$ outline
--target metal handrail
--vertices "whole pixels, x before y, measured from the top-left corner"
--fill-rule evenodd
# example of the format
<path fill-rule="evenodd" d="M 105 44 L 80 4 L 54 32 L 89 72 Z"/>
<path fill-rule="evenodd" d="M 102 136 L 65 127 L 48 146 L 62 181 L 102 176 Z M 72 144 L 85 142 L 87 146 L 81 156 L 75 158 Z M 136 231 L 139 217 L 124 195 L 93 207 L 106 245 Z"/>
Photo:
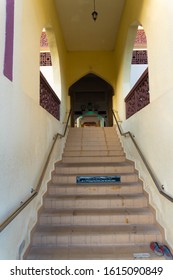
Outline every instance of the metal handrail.
<path fill-rule="evenodd" d="M 72 111 L 72 109 L 70 109 L 67 120 L 66 125 L 64 131 L 64 133 L 62 134 L 58 133 L 58 134 L 62 139 L 66 134 L 66 133 L 68 126 L 70 118 Z"/>
<path fill-rule="evenodd" d="M 35 190 L 32 190 L 32 195 L 27 199 L 11 214 L 0 224 L 0 231 L 1 233 L 13 219 L 29 204 L 38 194 L 45 174 L 50 160 L 51 155 L 58 137 L 63 138 L 66 134 L 67 129 L 71 114 L 72 110 L 69 111 L 71 112 L 69 112 L 65 128 L 63 134 L 57 133 L 54 138 L 53 140 L 53 144 L 52 145 L 46 161 L 39 179 Z"/>
<path fill-rule="evenodd" d="M 150 175 L 158 190 L 161 195 L 162 195 L 170 201 L 173 202 L 173 197 L 168 194 L 164 192 L 164 186 L 159 184 L 156 178 L 148 164 L 146 160 L 137 143 L 134 138 L 134 137 L 130 131 L 123 133 L 120 127 L 119 123 L 113 110 L 112 109 L 112 113 L 114 118 L 119 131 L 120 135 L 125 137 L 128 136 L 130 137 L 139 154 L 147 169 Z"/>

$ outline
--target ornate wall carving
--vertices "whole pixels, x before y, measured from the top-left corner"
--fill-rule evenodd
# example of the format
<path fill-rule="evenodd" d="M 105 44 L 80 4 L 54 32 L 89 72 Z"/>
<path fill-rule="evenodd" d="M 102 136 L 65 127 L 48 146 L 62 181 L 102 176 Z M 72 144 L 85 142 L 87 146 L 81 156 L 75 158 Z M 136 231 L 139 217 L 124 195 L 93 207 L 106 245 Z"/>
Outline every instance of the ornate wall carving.
<path fill-rule="evenodd" d="M 40 52 L 40 66 L 52 66 L 51 56 L 50 52 Z"/>
<path fill-rule="evenodd" d="M 145 50 L 135 50 L 137 51 L 133 51 L 132 57 L 132 61 L 131 64 L 148 64 L 147 51 Z"/>
<path fill-rule="evenodd" d="M 59 99 L 53 90 L 50 86 L 41 72 L 40 73 L 40 105 L 52 115 L 57 119 L 59 120 L 60 118 L 60 101 Z"/>
<path fill-rule="evenodd" d="M 46 34 L 46 33 L 44 30 L 41 35 L 40 42 L 40 48 L 48 48 L 48 40 Z"/>
<path fill-rule="evenodd" d="M 149 84 L 148 69 L 146 69 L 141 77 L 134 86 L 125 99 L 126 107 L 126 118 L 128 118 L 143 108 L 150 103 L 149 88 Z"/>
<path fill-rule="evenodd" d="M 147 48 L 147 40 L 145 32 L 143 29 L 139 29 L 138 28 L 137 33 L 134 45 L 135 48 L 140 48 L 142 49 Z"/>

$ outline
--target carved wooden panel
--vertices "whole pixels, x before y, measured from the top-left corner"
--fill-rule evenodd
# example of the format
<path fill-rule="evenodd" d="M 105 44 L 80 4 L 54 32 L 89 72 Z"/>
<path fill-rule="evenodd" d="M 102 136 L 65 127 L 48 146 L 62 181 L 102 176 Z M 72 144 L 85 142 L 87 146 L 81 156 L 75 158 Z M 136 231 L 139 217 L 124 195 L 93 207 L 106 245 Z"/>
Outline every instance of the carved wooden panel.
<path fill-rule="evenodd" d="M 52 66 L 51 56 L 50 52 L 40 52 L 40 66 Z"/>
<path fill-rule="evenodd" d="M 137 51 L 133 51 L 132 58 L 132 62 L 130 63 L 135 64 L 148 64 L 147 51 L 145 50 L 135 50 Z"/>
<path fill-rule="evenodd" d="M 126 118 L 128 118 L 143 108 L 150 103 L 149 88 L 149 82 L 148 73 L 148 69 L 146 69 L 143 74 L 134 86 L 130 92 L 125 99 L 126 107 Z"/>
<path fill-rule="evenodd" d="M 147 40 L 145 32 L 143 29 L 139 29 L 138 28 L 137 33 L 134 46 L 136 48 L 147 48 Z"/>
<path fill-rule="evenodd" d="M 48 40 L 46 34 L 46 33 L 44 30 L 41 35 L 40 42 L 40 47 L 43 48 L 48 48 Z"/>
<path fill-rule="evenodd" d="M 46 80 L 42 74 L 41 72 L 40 74 L 40 105 L 52 115 L 57 119 L 59 120 L 60 116 L 60 101 L 59 99 L 51 87 Z"/>

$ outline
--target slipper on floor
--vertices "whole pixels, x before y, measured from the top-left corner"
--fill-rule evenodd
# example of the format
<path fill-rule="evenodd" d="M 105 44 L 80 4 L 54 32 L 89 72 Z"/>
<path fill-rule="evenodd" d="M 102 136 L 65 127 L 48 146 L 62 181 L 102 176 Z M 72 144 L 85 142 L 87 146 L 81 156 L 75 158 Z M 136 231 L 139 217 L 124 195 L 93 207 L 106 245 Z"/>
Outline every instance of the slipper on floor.
<path fill-rule="evenodd" d="M 153 250 L 155 254 L 159 256 L 163 256 L 164 254 L 163 249 L 159 246 L 162 246 L 156 242 L 151 242 L 150 245 L 151 250 Z"/>
<path fill-rule="evenodd" d="M 173 256 L 169 248 L 165 245 L 160 245 L 160 249 L 161 249 L 165 258 L 170 260 L 173 259 Z"/>

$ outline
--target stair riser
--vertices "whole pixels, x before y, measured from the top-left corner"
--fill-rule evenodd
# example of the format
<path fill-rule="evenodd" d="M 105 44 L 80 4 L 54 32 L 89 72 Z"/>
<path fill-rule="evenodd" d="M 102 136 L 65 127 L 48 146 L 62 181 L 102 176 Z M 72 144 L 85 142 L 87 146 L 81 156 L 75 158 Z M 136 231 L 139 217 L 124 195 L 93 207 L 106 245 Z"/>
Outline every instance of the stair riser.
<path fill-rule="evenodd" d="M 116 151 L 117 150 L 122 150 L 122 147 L 119 145 L 112 145 L 114 146 L 110 145 L 106 146 L 107 145 L 97 145 L 93 146 L 81 145 L 80 146 L 78 145 L 74 146 L 71 145 L 67 146 L 66 146 L 64 150 L 65 151 L 75 151 L 75 150 L 79 151 L 83 150 L 85 151 L 90 150 L 91 152 L 91 150 L 95 151 L 110 150 Z"/>
<path fill-rule="evenodd" d="M 76 176 L 74 175 L 70 175 L 66 176 L 60 175 L 59 176 L 55 174 L 52 177 L 52 182 L 58 184 L 75 184 L 76 182 Z M 138 180 L 138 178 L 137 174 L 122 174 L 121 177 L 121 183 L 126 183 L 137 182 Z M 86 169 L 85 172 L 83 175 L 87 175 L 91 173 L 90 172 L 88 173 Z"/>
<path fill-rule="evenodd" d="M 124 162 L 125 160 L 125 156 L 111 156 L 107 157 L 101 156 L 103 157 L 97 156 L 93 157 L 89 156 L 91 157 L 84 156 L 86 157 L 63 157 L 62 162 L 65 163 L 80 163 L 78 164 L 83 163 L 113 163 Z"/>
<path fill-rule="evenodd" d="M 78 136 L 68 136 L 66 142 L 66 144 L 75 143 L 85 143 L 87 145 L 91 143 L 92 145 L 92 142 L 95 146 L 98 142 L 98 144 L 109 144 L 114 145 L 116 144 L 121 145 L 121 141 L 119 137 L 115 136 L 111 136 L 107 137 L 106 138 L 100 135 L 98 137 L 91 134 L 90 136 L 82 136 L 84 137 Z"/>
<path fill-rule="evenodd" d="M 73 141 L 82 142 L 109 142 L 109 141 L 114 143 L 116 142 L 120 142 L 120 140 L 118 136 L 116 135 L 109 135 L 105 137 L 105 135 L 101 134 L 97 134 L 89 133 L 91 134 L 79 135 L 68 135 L 66 142 L 66 143 L 70 141 L 75 142 Z"/>
<path fill-rule="evenodd" d="M 86 156 L 93 156 L 91 157 L 96 156 L 120 156 L 120 155 L 124 156 L 124 154 L 123 150 L 115 151 L 105 151 L 107 150 L 99 151 L 89 151 L 91 150 L 86 151 L 80 150 L 82 151 L 67 151 L 63 153 L 63 157 L 71 157 L 75 156 L 73 157 Z"/>
<path fill-rule="evenodd" d="M 87 174 L 103 174 L 126 173 L 131 173 L 135 171 L 135 169 L 133 165 L 128 165 L 130 166 L 98 166 L 94 167 L 92 166 L 88 167 L 78 166 L 80 167 L 76 167 L 70 166 L 72 167 L 60 166 L 56 166 L 55 170 L 56 174 L 85 174 L 87 171 Z"/>
<path fill-rule="evenodd" d="M 66 142 L 66 146 L 105 146 L 105 147 L 117 145 L 118 146 L 120 145 L 121 147 L 121 141 L 120 143 L 119 139 L 111 141 L 111 140 L 104 141 L 98 140 L 92 141 L 85 139 L 85 142 L 84 140 L 76 139 L 72 140 L 68 139 Z"/>
<path fill-rule="evenodd" d="M 101 233 L 97 234 L 92 232 L 83 234 L 81 233 L 70 233 L 62 232 L 64 233 L 50 234 L 44 235 L 41 233 L 37 235 L 37 234 L 34 236 L 33 241 L 33 246 L 51 247 L 52 246 L 64 246 L 81 245 L 90 246 L 99 245 L 97 246 L 104 245 L 132 245 L 136 244 L 136 246 L 139 244 L 150 244 L 153 240 L 158 241 L 162 241 L 162 238 L 160 234 L 154 233 L 146 233 L 142 234 L 132 233 L 127 234 L 117 233 L 106 233 L 108 234 Z"/>
<path fill-rule="evenodd" d="M 68 135 L 67 142 L 69 139 L 74 140 L 72 139 L 87 141 L 85 140 L 94 141 L 98 141 L 111 140 L 116 141 L 118 139 L 119 141 L 119 138 L 117 134 L 115 133 L 109 133 L 107 134 L 95 132 L 90 132 L 89 134 L 89 132 L 81 134 L 82 133 L 70 133 L 70 131 Z"/>
<path fill-rule="evenodd" d="M 146 224 L 144 223 L 150 224 L 154 222 L 154 220 L 153 215 L 148 214 L 142 215 L 91 215 L 79 215 L 75 216 L 71 215 L 66 215 L 46 216 L 46 213 L 44 217 L 44 215 L 40 216 L 39 221 L 39 225 L 50 225 L 48 226 L 54 225 L 58 226 L 59 225 L 71 225 L 69 224 L 76 225 L 103 225 L 101 224 L 110 225 L 114 225 L 118 223 L 121 224 Z"/>
<path fill-rule="evenodd" d="M 110 209 L 121 207 L 146 207 L 147 205 L 147 200 L 145 197 L 141 197 L 136 199 L 120 199 L 94 199 L 90 200 L 90 199 L 64 199 L 52 199 L 47 197 L 44 201 L 44 206 L 45 208 L 60 209 L 64 209 L 68 208 L 68 209 L 72 208 L 76 209 L 77 208 L 89 208 L 87 209 L 94 208 L 112 208 Z"/>
<path fill-rule="evenodd" d="M 56 186 L 58 187 L 52 186 L 53 187 L 49 186 L 48 189 L 48 194 L 56 195 L 60 194 L 61 195 L 69 194 L 73 195 L 78 194 L 78 195 L 87 194 L 111 194 L 113 195 L 118 194 L 137 193 L 142 193 L 143 188 L 142 187 L 141 185 L 137 186 L 129 186 L 131 187 L 123 186 L 111 186 L 101 187 L 97 186 L 89 187 L 91 186 L 84 187 L 80 186 L 74 187 L 62 187 Z"/>

